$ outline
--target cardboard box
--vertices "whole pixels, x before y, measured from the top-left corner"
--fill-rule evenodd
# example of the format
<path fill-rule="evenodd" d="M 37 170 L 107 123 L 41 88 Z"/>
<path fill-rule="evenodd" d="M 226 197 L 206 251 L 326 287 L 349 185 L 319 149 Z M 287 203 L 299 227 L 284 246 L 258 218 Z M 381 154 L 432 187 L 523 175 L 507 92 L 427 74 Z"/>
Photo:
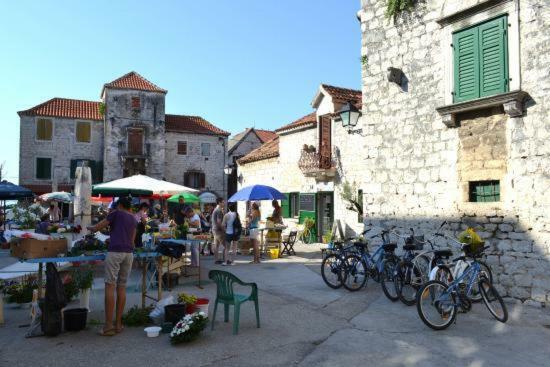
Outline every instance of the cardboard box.
<path fill-rule="evenodd" d="M 18 239 L 11 242 L 11 256 L 23 259 L 43 258 L 52 257 L 58 257 L 59 254 L 65 254 L 67 251 L 67 239 L 40 240 L 27 238 L 25 239 Z"/>

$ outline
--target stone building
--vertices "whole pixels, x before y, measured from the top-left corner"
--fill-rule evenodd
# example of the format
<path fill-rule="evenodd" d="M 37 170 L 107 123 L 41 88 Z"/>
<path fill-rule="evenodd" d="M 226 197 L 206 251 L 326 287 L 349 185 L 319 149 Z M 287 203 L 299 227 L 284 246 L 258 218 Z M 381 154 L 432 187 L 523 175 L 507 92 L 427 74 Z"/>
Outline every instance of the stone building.
<path fill-rule="evenodd" d="M 158 87 L 135 72 L 131 72 L 104 85 L 101 94 L 101 101 L 84 101 L 71 99 L 55 98 L 20 113 L 20 184 L 31 189 L 36 193 L 50 192 L 54 182 L 60 190 L 71 191 L 76 167 L 80 161 L 87 161 L 91 167 L 94 182 L 108 181 L 136 174 L 143 174 L 222 195 L 226 193 L 225 179 L 223 169 L 225 162 L 228 133 L 218 128 L 201 117 L 165 114 L 165 98 L 167 91 Z"/>
<path fill-rule="evenodd" d="M 490 247 L 488 257 L 503 295 L 538 305 L 550 302 L 550 202 L 548 173 L 550 169 L 550 123 L 548 118 L 550 110 L 550 8 L 539 3 L 521 0 L 483 0 L 418 2 L 410 11 L 406 11 L 389 20 L 384 17 L 387 2 L 380 0 L 362 0 L 359 14 L 362 34 L 362 53 L 363 109 L 359 125 L 367 135 L 352 143 L 361 149 L 360 175 L 354 175 L 364 192 L 364 205 L 371 218 L 400 226 L 404 230 L 412 226 L 427 232 L 435 230 L 443 220 L 448 220 L 450 233 L 456 234 L 468 226 L 474 226 Z"/>
<path fill-rule="evenodd" d="M 313 218 L 316 222 L 315 232 L 318 239 L 332 229 L 335 216 L 341 209 L 338 204 L 342 202 L 338 189 L 344 176 L 341 170 L 341 149 L 347 152 L 348 143 L 349 137 L 338 131 L 337 125 L 332 123 L 332 119 L 337 115 L 337 111 L 347 102 L 352 102 L 359 108 L 361 104 L 361 91 L 321 84 L 311 104 L 315 111 L 275 130 L 278 137 L 238 160 L 239 174 L 242 178 L 241 186 L 256 184 L 265 184 L 275 187 L 287 195 L 288 199 L 282 202 L 283 216 L 289 222 L 302 223 L 306 217 Z M 262 217 L 270 216 L 272 211 L 270 202 L 262 202 Z M 353 226 L 358 222 L 356 214 Z"/>
<path fill-rule="evenodd" d="M 228 158 L 227 165 L 231 170 L 228 176 L 228 198 L 237 191 L 238 179 L 236 165 L 237 167 L 237 160 L 243 157 L 260 146 L 276 137 L 276 132 L 254 128 L 247 128 L 247 129 L 230 137 L 228 143 Z"/>

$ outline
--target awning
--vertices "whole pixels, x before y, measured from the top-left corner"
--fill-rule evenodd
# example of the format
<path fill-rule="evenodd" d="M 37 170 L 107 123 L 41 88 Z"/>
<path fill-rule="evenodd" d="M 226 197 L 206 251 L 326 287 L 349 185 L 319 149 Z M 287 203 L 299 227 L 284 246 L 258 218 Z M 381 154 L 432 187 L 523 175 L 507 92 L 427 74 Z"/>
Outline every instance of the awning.
<path fill-rule="evenodd" d="M 113 196 L 130 195 L 145 196 L 158 195 L 164 197 L 168 197 L 183 192 L 195 193 L 197 190 L 181 185 L 161 180 L 156 179 L 143 175 L 136 175 L 100 184 L 94 185 L 92 192 L 94 196 L 100 194 Z"/>

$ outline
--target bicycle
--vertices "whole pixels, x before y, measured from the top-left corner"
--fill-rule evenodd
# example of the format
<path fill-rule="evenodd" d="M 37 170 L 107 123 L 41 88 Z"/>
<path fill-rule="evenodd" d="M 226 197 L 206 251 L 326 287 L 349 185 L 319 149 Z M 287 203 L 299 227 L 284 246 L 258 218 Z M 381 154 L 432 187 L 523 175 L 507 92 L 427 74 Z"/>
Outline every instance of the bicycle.
<path fill-rule="evenodd" d="M 450 324 L 454 322 L 459 308 L 464 312 L 468 312 L 471 308 L 471 303 L 470 299 L 472 290 L 476 284 L 479 289 L 484 303 L 494 318 L 503 323 L 507 321 L 508 317 L 507 308 L 498 292 L 483 272 L 477 258 L 483 257 L 483 251 L 489 247 L 484 247 L 479 251 L 473 251 L 471 244 L 463 244 L 462 249 L 465 255 L 455 260 L 461 260 L 468 257 L 472 260 L 468 268 L 456 279 L 449 284 L 446 284 L 438 280 L 430 280 L 421 287 L 417 293 L 416 300 L 418 313 L 421 319 L 426 325 L 435 330 L 442 330 L 447 328 Z"/>
<path fill-rule="evenodd" d="M 352 244 L 345 246 L 345 242 L 330 242 L 328 248 L 322 250 L 322 256 L 323 258 L 321 266 L 321 274 L 324 281 L 330 288 L 337 289 L 343 286 L 342 273 L 342 267 L 345 257 L 356 250 L 354 245 Z"/>
<path fill-rule="evenodd" d="M 397 265 L 395 269 L 394 280 L 394 284 L 398 297 L 405 305 L 412 306 L 416 300 L 416 293 L 422 282 L 422 269 L 417 265 L 419 264 L 413 262 L 417 255 L 415 251 L 422 250 L 424 237 L 414 235 L 414 231 L 411 227 L 411 236 L 402 236 L 397 233 L 397 237 L 404 238 L 405 242 L 403 246 L 404 254 L 401 261 Z"/>
<path fill-rule="evenodd" d="M 371 255 L 368 248 L 368 244 L 358 243 L 354 244 L 358 247 L 358 254 L 351 254 L 345 257 L 342 269 L 344 273 L 342 279 L 344 288 L 350 291 L 358 291 L 366 285 L 369 276 L 375 281 L 380 283 L 383 291 L 387 298 L 394 302 L 398 299 L 398 295 L 394 292 L 395 288 L 388 285 L 393 279 L 394 270 L 399 258 L 394 252 L 398 245 L 389 242 L 389 236 L 390 230 L 385 229 L 380 233 L 370 237 L 371 239 L 380 236 L 382 240 L 383 244 Z M 362 233 L 367 233 L 369 229 Z"/>

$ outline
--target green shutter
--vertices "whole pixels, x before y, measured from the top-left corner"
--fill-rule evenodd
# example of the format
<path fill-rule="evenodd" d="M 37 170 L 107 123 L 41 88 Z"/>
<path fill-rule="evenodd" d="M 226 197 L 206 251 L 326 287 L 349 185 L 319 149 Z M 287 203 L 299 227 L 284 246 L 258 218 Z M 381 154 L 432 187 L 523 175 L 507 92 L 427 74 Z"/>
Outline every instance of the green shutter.
<path fill-rule="evenodd" d="M 284 194 L 286 198 L 287 199 L 281 200 L 282 217 L 284 218 L 288 218 L 290 217 L 289 198 L 289 194 Z"/>
<path fill-rule="evenodd" d="M 454 83 L 455 87 L 454 94 L 454 103 L 479 98 L 480 94 L 479 89 L 480 72 L 479 67 L 479 52 L 478 31 L 477 27 L 464 30 L 453 34 L 454 60 Z"/>
<path fill-rule="evenodd" d="M 481 76 L 480 91 L 480 97 L 488 96 L 506 92 L 508 88 L 507 44 L 507 37 L 506 33 L 507 25 L 507 17 L 504 16 L 482 24 L 478 27 L 479 31 L 480 57 L 481 64 L 480 67 Z"/>
<path fill-rule="evenodd" d="M 93 174 L 92 179 L 94 183 L 99 183 L 103 182 L 103 161 L 95 161 L 95 171 Z"/>
<path fill-rule="evenodd" d="M 71 179 L 75 179 L 75 175 L 77 166 L 78 160 L 71 160 L 70 163 L 70 177 Z"/>
<path fill-rule="evenodd" d="M 36 178 L 39 179 L 51 179 L 51 158 L 37 158 L 36 163 Z"/>

